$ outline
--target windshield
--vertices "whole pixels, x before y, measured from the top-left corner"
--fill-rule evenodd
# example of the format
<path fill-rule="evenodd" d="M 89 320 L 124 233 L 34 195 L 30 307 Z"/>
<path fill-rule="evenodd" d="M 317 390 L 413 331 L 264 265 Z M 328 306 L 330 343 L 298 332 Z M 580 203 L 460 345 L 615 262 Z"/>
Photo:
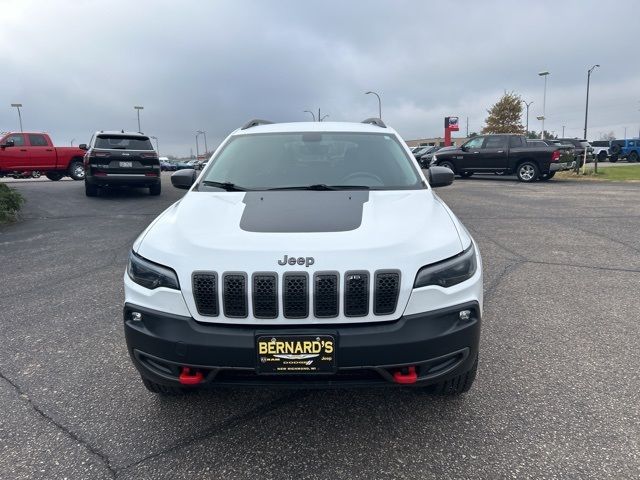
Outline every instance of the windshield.
<path fill-rule="evenodd" d="M 95 148 L 104 149 L 143 150 L 153 150 L 153 147 L 148 137 L 119 135 L 99 135 L 96 139 Z"/>
<path fill-rule="evenodd" d="M 303 188 L 319 189 L 348 188 L 363 188 L 385 190 L 423 188 L 421 179 L 408 156 L 394 135 L 372 133 L 314 132 L 254 134 L 233 137 L 210 163 L 199 186 L 200 190 L 212 188 L 230 190 L 236 189 L 257 190 Z"/>

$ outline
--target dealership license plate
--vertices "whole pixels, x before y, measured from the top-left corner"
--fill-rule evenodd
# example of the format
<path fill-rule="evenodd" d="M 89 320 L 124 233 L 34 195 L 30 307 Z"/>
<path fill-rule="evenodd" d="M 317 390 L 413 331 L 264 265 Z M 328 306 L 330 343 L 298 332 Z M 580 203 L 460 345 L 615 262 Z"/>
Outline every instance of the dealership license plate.
<path fill-rule="evenodd" d="M 278 336 L 263 335 L 256 338 L 257 365 L 257 372 L 263 374 L 295 374 L 336 373 L 336 359 L 335 354 L 336 344 L 335 337 L 331 335 L 292 335 Z"/>
<path fill-rule="evenodd" d="M 120 161 L 119 164 L 120 167 L 126 168 L 130 168 L 133 166 L 133 162 L 131 161 Z"/>

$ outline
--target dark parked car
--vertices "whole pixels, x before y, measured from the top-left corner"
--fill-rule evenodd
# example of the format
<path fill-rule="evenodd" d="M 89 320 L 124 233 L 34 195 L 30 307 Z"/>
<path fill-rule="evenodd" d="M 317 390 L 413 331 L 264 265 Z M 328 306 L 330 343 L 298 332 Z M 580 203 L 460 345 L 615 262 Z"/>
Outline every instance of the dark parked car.
<path fill-rule="evenodd" d="M 610 155 L 611 153 L 610 161 L 615 162 L 619 159 L 625 159 L 629 162 L 637 162 L 640 158 L 640 139 L 623 139 L 619 140 L 611 140 Z"/>
<path fill-rule="evenodd" d="M 554 139 L 562 144 L 567 145 L 571 145 L 574 147 L 574 151 L 575 159 L 579 161 L 579 165 L 582 166 L 585 160 L 585 147 L 587 151 L 587 157 L 586 159 L 587 163 L 593 161 L 594 157 L 593 153 L 593 149 L 587 140 L 574 138 L 560 138 L 558 139 Z"/>
<path fill-rule="evenodd" d="M 422 168 L 428 168 L 432 158 L 433 154 L 441 148 L 437 146 L 425 146 L 412 153 Z"/>
<path fill-rule="evenodd" d="M 89 145 L 81 144 L 80 148 L 87 151 L 84 158 L 85 176 L 85 192 L 87 196 L 92 197 L 97 196 L 100 188 L 125 186 L 130 187 L 148 187 L 150 195 L 161 195 L 161 170 L 159 158 L 148 136 L 139 133 L 99 131 L 93 135 Z"/>
<path fill-rule="evenodd" d="M 474 137 L 458 148 L 445 151 L 441 150 L 433 156 L 432 165 L 437 165 L 449 168 L 456 174 L 464 178 L 469 177 L 475 173 L 494 173 L 515 174 L 521 182 L 532 182 L 538 180 L 547 180 L 553 177 L 556 171 L 572 169 L 573 161 L 561 162 L 562 151 L 557 147 L 528 145 L 526 139 L 523 135 L 509 134 L 497 134 L 495 135 L 485 135 Z"/>

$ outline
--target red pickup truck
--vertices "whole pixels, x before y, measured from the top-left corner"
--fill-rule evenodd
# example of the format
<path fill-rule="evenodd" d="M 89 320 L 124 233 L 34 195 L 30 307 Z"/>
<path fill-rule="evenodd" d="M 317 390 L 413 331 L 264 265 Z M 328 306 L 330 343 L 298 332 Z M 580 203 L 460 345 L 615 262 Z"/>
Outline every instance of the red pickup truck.
<path fill-rule="evenodd" d="M 12 132 L 0 135 L 0 177 L 8 176 L 21 177 L 39 177 L 42 173 L 51 180 L 56 181 L 65 176 L 69 176 L 75 180 L 84 180 L 84 174 L 83 158 L 85 152 L 79 148 L 73 147 L 54 147 L 50 137 L 44 133 L 29 132 L 21 133 Z"/>

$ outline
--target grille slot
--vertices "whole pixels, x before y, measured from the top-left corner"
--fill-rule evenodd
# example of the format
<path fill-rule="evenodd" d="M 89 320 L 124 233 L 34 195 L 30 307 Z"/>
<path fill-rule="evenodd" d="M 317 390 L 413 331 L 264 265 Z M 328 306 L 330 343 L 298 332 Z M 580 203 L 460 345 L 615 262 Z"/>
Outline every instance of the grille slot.
<path fill-rule="evenodd" d="M 329 318 L 338 316 L 338 298 L 339 276 L 336 272 L 319 272 L 314 275 L 314 316 L 320 318 Z"/>
<path fill-rule="evenodd" d="M 396 309 L 398 300 L 400 280 L 400 273 L 397 271 L 380 271 L 375 273 L 374 296 L 374 315 L 385 315 L 394 313 Z"/>
<path fill-rule="evenodd" d="M 369 273 L 365 271 L 351 271 L 345 273 L 344 298 L 344 312 L 345 316 L 355 317 L 360 316 L 367 316 L 369 309 Z"/>
<path fill-rule="evenodd" d="M 308 315 L 308 275 L 305 273 L 285 273 L 283 280 L 283 304 L 284 316 L 291 319 L 300 318 L 306 318 Z"/>
<path fill-rule="evenodd" d="M 277 273 L 255 273 L 253 276 L 253 283 L 252 287 L 253 293 L 253 313 L 256 318 L 270 319 L 278 317 L 278 302 Z"/>
<path fill-rule="evenodd" d="M 223 276 L 223 297 L 224 315 L 231 318 L 243 318 L 247 317 L 247 278 L 245 273 L 225 273 Z"/>
<path fill-rule="evenodd" d="M 218 316 L 219 312 L 218 303 L 218 287 L 217 274 L 214 272 L 195 272 L 192 276 L 192 286 L 196 307 L 199 314 L 205 316 Z"/>

